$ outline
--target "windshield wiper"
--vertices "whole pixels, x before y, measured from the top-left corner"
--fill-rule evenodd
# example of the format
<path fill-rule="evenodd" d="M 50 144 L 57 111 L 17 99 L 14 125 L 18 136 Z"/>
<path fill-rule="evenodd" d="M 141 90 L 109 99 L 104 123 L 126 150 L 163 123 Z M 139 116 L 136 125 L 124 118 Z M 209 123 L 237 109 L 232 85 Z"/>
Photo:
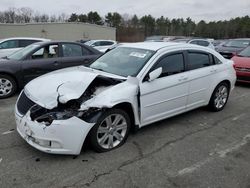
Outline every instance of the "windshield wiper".
<path fill-rule="evenodd" d="M 96 68 L 90 67 L 93 69 L 105 72 L 107 71 L 105 71 L 101 68 Z"/>

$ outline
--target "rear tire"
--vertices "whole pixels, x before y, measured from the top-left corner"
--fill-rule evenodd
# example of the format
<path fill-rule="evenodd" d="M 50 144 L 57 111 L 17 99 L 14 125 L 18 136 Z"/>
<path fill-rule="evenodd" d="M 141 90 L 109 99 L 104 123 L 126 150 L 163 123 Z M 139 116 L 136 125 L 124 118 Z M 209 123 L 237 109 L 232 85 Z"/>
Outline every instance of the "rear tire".
<path fill-rule="evenodd" d="M 90 133 L 90 141 L 93 149 L 98 152 L 106 152 L 112 150 L 121 146 L 124 144 L 128 136 L 130 130 L 131 124 L 131 123 L 130 119 L 128 115 L 125 111 L 118 109 L 111 109 L 107 111 L 98 119 L 98 121 L 97 122 L 92 129 Z"/>
<path fill-rule="evenodd" d="M 217 112 L 223 110 L 228 100 L 229 94 L 229 85 L 227 83 L 223 82 L 217 86 L 213 92 L 212 97 L 211 95 L 210 101 L 208 107 L 209 107 L 211 111 Z"/>
<path fill-rule="evenodd" d="M 0 99 L 7 98 L 15 94 L 17 89 L 17 84 L 15 80 L 10 76 L 4 74 L 0 74 Z"/>

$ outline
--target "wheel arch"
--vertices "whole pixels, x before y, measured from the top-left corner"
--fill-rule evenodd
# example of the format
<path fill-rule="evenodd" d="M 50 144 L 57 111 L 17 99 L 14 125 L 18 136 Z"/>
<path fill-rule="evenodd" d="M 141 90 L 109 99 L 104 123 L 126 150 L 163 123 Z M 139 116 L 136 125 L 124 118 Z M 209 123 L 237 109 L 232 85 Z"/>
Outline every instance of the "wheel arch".
<path fill-rule="evenodd" d="M 229 92 L 230 94 L 231 86 L 231 82 L 227 79 L 224 80 L 220 82 L 213 88 L 213 92 L 214 92 L 215 88 L 219 85 L 223 83 L 226 83 L 229 87 Z"/>
<path fill-rule="evenodd" d="M 124 111 L 129 115 L 131 122 L 131 126 L 132 130 L 136 130 L 138 127 L 138 125 L 136 125 L 135 116 L 135 114 L 132 104 L 128 102 L 123 102 L 118 104 L 117 104 L 112 107 L 112 108 L 119 109 L 123 110 Z"/>
<path fill-rule="evenodd" d="M 17 78 L 12 74 L 7 72 L 1 72 L 0 70 L 0 75 L 3 74 L 1 75 L 6 75 L 11 77 L 12 78 L 13 78 L 16 83 L 17 87 L 17 89 L 20 89 L 20 83 L 19 83 Z"/>

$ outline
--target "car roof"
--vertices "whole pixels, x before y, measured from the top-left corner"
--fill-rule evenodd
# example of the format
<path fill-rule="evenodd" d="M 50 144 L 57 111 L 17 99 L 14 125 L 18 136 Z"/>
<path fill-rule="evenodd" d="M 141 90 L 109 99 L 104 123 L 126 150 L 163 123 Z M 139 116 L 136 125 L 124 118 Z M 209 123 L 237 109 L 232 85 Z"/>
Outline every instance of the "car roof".
<path fill-rule="evenodd" d="M 62 43 L 72 43 L 76 44 L 85 45 L 83 43 L 72 41 L 59 41 L 55 40 L 57 41 L 45 41 L 37 42 L 36 44 L 42 45 L 45 44 L 49 44 Z"/>
<path fill-rule="evenodd" d="M 91 41 L 95 42 L 102 41 L 108 41 L 115 42 L 117 41 L 111 40 L 106 39 L 108 40 L 105 39 L 98 39 L 96 40 L 88 40 Z"/>
<path fill-rule="evenodd" d="M 6 38 L 0 39 L 0 41 L 15 40 L 37 40 L 46 41 L 50 41 L 50 39 L 41 38 L 27 37 L 9 37 L 11 38 Z"/>
<path fill-rule="evenodd" d="M 249 40 L 250 42 L 250 38 L 238 38 L 234 39 L 228 39 L 231 40 Z"/>
<path fill-rule="evenodd" d="M 143 49 L 155 51 L 160 50 L 158 49 L 169 47 L 169 48 L 176 47 L 187 47 L 191 45 L 189 44 L 183 43 L 167 42 L 139 42 L 137 43 L 127 43 L 120 46 L 123 47 L 127 47 Z"/>

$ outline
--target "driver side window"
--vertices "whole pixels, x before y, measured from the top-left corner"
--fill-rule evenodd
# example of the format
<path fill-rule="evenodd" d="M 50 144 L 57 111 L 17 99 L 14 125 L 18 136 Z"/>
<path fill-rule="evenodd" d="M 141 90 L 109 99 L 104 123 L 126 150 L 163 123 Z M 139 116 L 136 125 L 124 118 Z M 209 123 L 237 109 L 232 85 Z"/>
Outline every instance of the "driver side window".
<path fill-rule="evenodd" d="M 41 48 L 35 52 L 31 55 L 31 59 L 41 59 L 54 58 L 58 57 L 59 53 L 58 55 L 58 45 L 52 44 L 54 45 L 49 45 L 42 48 Z"/>
<path fill-rule="evenodd" d="M 153 69 L 154 70 L 160 67 L 162 67 L 162 75 L 161 73 L 160 77 L 163 77 L 179 73 L 184 72 L 185 69 L 184 64 L 184 58 L 183 53 L 175 53 L 177 54 L 172 54 L 164 57 L 159 60 L 156 64 Z"/>

